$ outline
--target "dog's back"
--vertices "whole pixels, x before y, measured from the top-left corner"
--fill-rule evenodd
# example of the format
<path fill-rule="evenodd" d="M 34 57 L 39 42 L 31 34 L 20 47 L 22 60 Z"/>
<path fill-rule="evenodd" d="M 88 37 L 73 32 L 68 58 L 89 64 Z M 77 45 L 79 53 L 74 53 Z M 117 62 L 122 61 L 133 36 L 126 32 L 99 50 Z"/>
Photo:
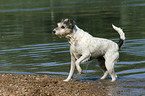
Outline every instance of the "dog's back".
<path fill-rule="evenodd" d="M 73 35 L 76 40 L 75 39 L 75 43 L 72 43 L 77 45 L 72 47 L 77 47 L 74 49 L 79 50 L 78 53 L 83 52 L 90 51 L 88 52 L 95 56 L 104 55 L 107 50 L 111 49 L 113 51 L 118 51 L 119 48 L 118 47 L 117 43 L 116 43 L 111 40 L 103 38 L 100 38 L 94 37 L 87 32 L 84 31 L 76 26 L 74 27 L 76 27 L 75 30 L 74 35 Z"/>

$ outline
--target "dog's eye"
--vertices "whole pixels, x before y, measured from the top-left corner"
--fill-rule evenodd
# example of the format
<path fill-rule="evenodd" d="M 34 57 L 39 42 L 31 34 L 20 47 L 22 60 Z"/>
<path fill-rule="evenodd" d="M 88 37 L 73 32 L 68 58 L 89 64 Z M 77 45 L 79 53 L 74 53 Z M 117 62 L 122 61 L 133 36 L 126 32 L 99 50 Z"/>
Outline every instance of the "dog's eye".
<path fill-rule="evenodd" d="M 63 29 L 66 27 L 62 26 L 60 27 Z"/>

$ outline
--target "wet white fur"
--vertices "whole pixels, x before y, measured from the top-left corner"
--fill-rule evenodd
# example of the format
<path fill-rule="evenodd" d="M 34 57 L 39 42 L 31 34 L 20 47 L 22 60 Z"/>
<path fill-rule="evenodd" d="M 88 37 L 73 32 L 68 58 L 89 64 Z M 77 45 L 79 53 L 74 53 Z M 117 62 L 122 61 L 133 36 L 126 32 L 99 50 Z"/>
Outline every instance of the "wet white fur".
<path fill-rule="evenodd" d="M 87 61 L 91 58 L 96 58 L 100 56 L 103 56 L 105 59 L 105 64 L 107 71 L 105 71 L 103 77 L 102 75 L 101 79 L 105 79 L 109 73 L 112 79 L 112 83 L 113 82 L 116 80 L 117 76 L 115 73 L 114 69 L 114 65 L 119 57 L 119 49 L 118 44 L 110 40 L 102 38 L 98 38 L 94 37 L 88 33 L 79 28 L 75 25 L 75 26 L 72 33 L 65 36 L 65 37 L 69 39 L 69 43 L 71 44 L 70 48 L 71 60 L 71 67 L 69 75 L 65 81 L 69 81 L 74 73 L 75 65 L 80 75 L 82 71 L 82 70 L 79 64 Z M 113 28 L 119 33 L 120 37 L 120 39 L 125 40 L 125 36 L 122 29 L 117 27 L 112 24 Z M 58 33 L 60 32 L 55 29 L 57 35 L 60 34 Z M 59 33 L 62 34 L 62 32 Z"/>

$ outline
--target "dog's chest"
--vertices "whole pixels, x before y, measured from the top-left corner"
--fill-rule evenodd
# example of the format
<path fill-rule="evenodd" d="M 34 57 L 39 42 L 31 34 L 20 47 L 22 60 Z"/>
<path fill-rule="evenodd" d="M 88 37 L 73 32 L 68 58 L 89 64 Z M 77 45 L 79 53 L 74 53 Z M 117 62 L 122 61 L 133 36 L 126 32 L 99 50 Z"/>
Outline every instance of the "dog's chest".
<path fill-rule="evenodd" d="M 71 44 L 70 48 L 73 53 L 76 53 L 81 54 L 82 53 L 82 49 L 78 41 L 76 40 L 75 42 L 71 43 L 69 44 Z"/>

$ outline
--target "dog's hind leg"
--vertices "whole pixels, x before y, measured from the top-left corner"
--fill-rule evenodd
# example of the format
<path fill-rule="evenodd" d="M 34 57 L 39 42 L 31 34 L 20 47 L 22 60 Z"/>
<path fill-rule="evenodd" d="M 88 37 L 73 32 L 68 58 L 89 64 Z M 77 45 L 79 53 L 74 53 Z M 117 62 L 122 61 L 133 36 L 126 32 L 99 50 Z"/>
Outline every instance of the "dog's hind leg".
<path fill-rule="evenodd" d="M 105 54 L 105 64 L 106 68 L 112 79 L 111 81 L 113 82 L 117 79 L 117 75 L 115 74 L 114 67 L 115 63 L 116 63 L 119 56 L 119 53 L 117 52 L 111 52 L 111 51 Z"/>
<path fill-rule="evenodd" d="M 104 74 L 100 79 L 105 79 L 107 77 L 108 73 L 108 72 L 105 65 L 105 58 L 102 56 L 101 56 L 97 58 L 99 63 L 100 68 L 103 70 Z"/>

